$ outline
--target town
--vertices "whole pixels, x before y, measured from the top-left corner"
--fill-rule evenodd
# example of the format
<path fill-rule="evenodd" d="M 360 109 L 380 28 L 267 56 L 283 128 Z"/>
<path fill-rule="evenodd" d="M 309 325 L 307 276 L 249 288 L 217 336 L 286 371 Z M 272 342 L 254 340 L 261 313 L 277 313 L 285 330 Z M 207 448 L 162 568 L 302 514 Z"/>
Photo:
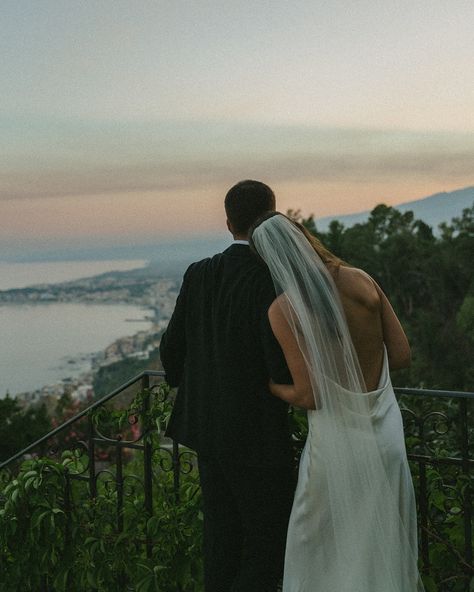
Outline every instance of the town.
<path fill-rule="evenodd" d="M 144 319 L 148 326 L 132 335 L 123 336 L 107 346 L 104 351 L 82 354 L 78 359 L 70 358 L 65 362 L 73 369 L 84 367 L 88 369 L 78 375 L 60 380 L 54 384 L 40 385 L 33 391 L 16 394 L 16 398 L 22 407 L 34 406 L 44 403 L 49 412 L 53 410 L 61 396 L 67 391 L 73 401 L 82 402 L 94 398 L 94 380 L 101 369 L 128 360 L 141 360 L 146 362 L 158 348 L 161 335 L 167 325 L 173 310 L 179 287 L 179 276 L 172 278 L 162 277 L 158 271 L 151 266 L 143 269 L 123 272 L 110 272 L 97 276 L 56 284 L 44 284 L 23 288 L 0 291 L 0 305 L 19 304 L 43 304 L 49 302 L 59 302 L 93 304 L 132 304 L 148 311 Z"/>

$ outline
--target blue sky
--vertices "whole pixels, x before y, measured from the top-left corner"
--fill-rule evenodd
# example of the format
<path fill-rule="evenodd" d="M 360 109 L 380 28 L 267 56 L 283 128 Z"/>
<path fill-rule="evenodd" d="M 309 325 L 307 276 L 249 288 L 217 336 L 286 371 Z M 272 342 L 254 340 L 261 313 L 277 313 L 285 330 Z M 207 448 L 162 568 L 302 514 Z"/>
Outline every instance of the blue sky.
<path fill-rule="evenodd" d="M 1 80 L 0 113 L 0 246 L 19 249 L 26 245 L 48 248 L 52 246 L 155 241 L 185 235 L 209 235 L 224 227 L 222 200 L 227 188 L 241 178 L 256 177 L 274 186 L 281 210 L 291 207 L 323 216 L 372 208 L 377 202 L 397 203 L 474 183 L 474 84 L 472 80 L 474 8 L 471 1 L 455 1 L 297 2 L 122 1 L 5 1 L 0 22 Z"/>

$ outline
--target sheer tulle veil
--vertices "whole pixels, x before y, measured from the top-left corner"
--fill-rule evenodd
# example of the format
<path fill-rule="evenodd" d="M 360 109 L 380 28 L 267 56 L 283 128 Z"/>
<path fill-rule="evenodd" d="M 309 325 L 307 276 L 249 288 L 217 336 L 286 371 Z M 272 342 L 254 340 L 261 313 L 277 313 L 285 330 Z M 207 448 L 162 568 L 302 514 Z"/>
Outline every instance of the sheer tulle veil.
<path fill-rule="evenodd" d="M 418 592 L 423 590 L 417 567 L 416 537 L 411 527 L 416 515 L 407 516 L 400 512 L 399 491 L 395 490 L 387 468 L 391 451 L 381 450 L 376 434 L 377 426 L 373 419 L 373 411 L 377 403 L 378 391 L 367 392 L 336 287 L 326 266 L 299 228 L 285 216 L 278 213 L 266 219 L 254 228 L 251 237 L 251 244 L 269 268 L 276 288 L 277 298 L 302 352 L 307 366 L 315 398 L 316 410 L 309 412 L 323 466 L 317 467 L 319 487 L 327 489 L 324 498 L 329 500 L 324 522 L 320 526 L 321 548 L 318 552 L 328 553 L 332 564 L 340 566 L 341 574 L 359 573 L 362 567 L 379 582 L 384 582 L 379 592 Z M 326 540 L 331 548 L 324 548 Z"/>

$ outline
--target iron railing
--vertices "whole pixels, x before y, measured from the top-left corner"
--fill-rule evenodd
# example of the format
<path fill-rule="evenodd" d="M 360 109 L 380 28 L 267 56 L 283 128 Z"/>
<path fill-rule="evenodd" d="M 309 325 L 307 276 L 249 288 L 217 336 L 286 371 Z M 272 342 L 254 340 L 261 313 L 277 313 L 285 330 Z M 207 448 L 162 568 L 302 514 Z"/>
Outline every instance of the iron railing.
<path fill-rule="evenodd" d="M 451 589 L 449 585 L 464 582 L 458 589 L 469 592 L 474 584 L 473 543 L 473 510 L 472 506 L 474 459 L 474 393 L 467 392 L 401 388 L 395 388 L 402 412 L 408 454 L 417 493 L 419 530 L 419 549 L 423 572 L 428 575 L 432 570 L 431 551 L 434 546 L 442 552 L 445 563 L 453 566 L 451 574 L 438 584 L 440 592 Z M 450 532 L 457 528 L 462 532 L 462 540 L 456 547 L 450 540 Z"/>
<path fill-rule="evenodd" d="M 22 460 L 37 456 L 59 459 L 64 450 L 75 451 L 82 460 L 75 470 L 67 471 L 64 486 L 64 511 L 71 514 L 82 501 L 81 495 L 92 500 L 104 489 L 114 489 L 115 519 L 114 530 L 119 535 L 124 529 L 124 508 L 128 496 L 135 495 L 139 487 L 147 520 L 157 513 L 153 498 L 157 482 L 169 474 L 175 504 L 180 505 L 180 487 L 183 476 L 194 479 L 198 491 L 197 460 L 195 454 L 170 440 L 156 438 L 156 409 L 165 411 L 167 392 L 163 388 L 164 372 L 144 371 L 85 409 L 0 465 L 0 485 L 3 489 L 14 477 Z M 420 566 L 424 576 L 432 579 L 440 592 L 469 590 L 469 583 L 474 580 L 472 491 L 474 460 L 473 393 L 419 389 L 395 388 L 403 416 L 408 456 L 413 475 L 418 505 Z M 135 543 L 143 545 L 146 557 L 151 558 L 156 541 L 147 533 L 146 520 L 138 524 Z M 110 417 L 118 414 L 118 401 L 126 411 L 127 421 L 121 421 L 117 434 L 117 424 L 109 421 Z M 142 461 L 138 465 L 141 474 L 131 474 L 127 468 L 139 455 Z M 116 574 L 122 589 L 133 589 L 123 574 Z M 445 558 L 442 571 L 436 560 L 441 553 Z M 141 393 L 136 408 L 130 408 L 131 401 L 137 401 L 136 392 Z M 75 486 L 74 482 L 82 483 L 82 495 Z M 51 589 L 46 578 L 43 584 L 45 591 Z M 295 442 L 295 448 L 301 448 L 301 442 Z M 155 417 L 149 412 L 153 406 Z"/>

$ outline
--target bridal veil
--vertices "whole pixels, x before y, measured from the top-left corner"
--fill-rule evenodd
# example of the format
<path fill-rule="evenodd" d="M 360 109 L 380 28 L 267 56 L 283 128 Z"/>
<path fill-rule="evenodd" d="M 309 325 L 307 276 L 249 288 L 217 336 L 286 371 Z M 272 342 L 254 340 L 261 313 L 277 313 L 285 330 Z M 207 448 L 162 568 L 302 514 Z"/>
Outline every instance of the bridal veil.
<path fill-rule="evenodd" d="M 281 307 L 303 354 L 313 388 L 316 410 L 308 412 L 311 425 L 308 437 L 317 449 L 317 461 L 308 478 L 317 480 L 316 499 L 295 498 L 295 504 L 304 504 L 315 509 L 297 516 L 307 516 L 307 525 L 290 523 L 288 545 L 292 544 L 291 528 L 299 528 L 299 544 L 304 545 L 308 563 L 312 557 L 319 567 L 315 582 L 306 587 L 302 584 L 283 588 L 292 592 L 307 590 L 365 592 L 372 589 L 378 592 L 418 592 L 423 590 L 417 567 L 415 503 L 403 506 L 405 492 L 400 490 L 400 480 L 393 477 L 393 472 L 404 471 L 412 489 L 403 441 L 403 430 L 400 419 L 399 438 L 403 452 L 387 450 L 379 433 L 383 426 L 377 419 L 380 391 L 367 392 L 362 374 L 336 287 L 328 270 L 303 233 L 286 216 L 275 214 L 256 227 L 252 236 L 253 246 L 269 268 Z M 311 520 L 311 512 L 320 512 L 317 523 Z M 323 499 L 326 506 L 322 511 L 317 507 Z M 315 527 L 319 532 L 308 532 Z"/>

